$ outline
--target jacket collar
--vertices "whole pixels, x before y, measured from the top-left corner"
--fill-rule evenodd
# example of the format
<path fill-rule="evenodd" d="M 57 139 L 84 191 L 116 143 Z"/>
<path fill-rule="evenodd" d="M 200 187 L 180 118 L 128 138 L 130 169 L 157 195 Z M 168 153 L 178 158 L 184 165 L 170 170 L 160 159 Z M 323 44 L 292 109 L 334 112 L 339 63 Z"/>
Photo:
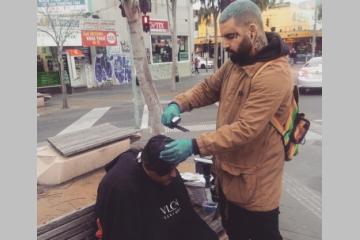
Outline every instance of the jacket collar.
<path fill-rule="evenodd" d="M 241 66 L 241 67 L 248 76 L 250 78 L 254 77 L 253 76 L 262 65 L 266 63 L 264 62 L 257 62 L 251 65 Z"/>

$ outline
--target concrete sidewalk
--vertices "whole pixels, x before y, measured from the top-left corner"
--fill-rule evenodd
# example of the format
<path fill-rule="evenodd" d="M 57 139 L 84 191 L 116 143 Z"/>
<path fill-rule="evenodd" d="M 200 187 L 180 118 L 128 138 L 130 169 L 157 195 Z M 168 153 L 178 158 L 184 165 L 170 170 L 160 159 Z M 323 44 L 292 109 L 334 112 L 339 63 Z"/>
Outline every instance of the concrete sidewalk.
<path fill-rule="evenodd" d="M 125 85 L 114 85 L 110 86 L 87 89 L 81 92 L 77 92 L 67 95 L 70 109 L 77 109 L 93 107 L 114 106 L 120 106 L 124 102 L 133 102 L 132 84 L 130 83 Z M 161 102 L 164 100 L 170 100 L 179 93 L 188 89 L 211 74 L 210 70 L 208 73 L 203 73 L 186 77 L 181 77 L 179 81 L 176 84 L 176 91 L 171 91 L 171 83 L 170 79 L 153 81 Z M 38 112 L 40 115 L 62 110 L 62 94 L 54 94 L 44 107 L 38 108 Z M 137 86 L 138 94 L 141 88 Z M 140 93 L 139 97 L 141 99 Z"/>

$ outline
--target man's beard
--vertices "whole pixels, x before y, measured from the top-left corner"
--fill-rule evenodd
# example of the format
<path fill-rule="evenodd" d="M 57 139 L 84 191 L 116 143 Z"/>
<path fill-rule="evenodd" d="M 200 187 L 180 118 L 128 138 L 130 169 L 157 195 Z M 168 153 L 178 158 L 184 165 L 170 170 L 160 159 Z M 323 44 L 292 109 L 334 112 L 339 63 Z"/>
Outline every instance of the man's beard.
<path fill-rule="evenodd" d="M 229 48 L 226 49 L 227 52 L 229 52 L 230 58 L 233 63 L 236 63 L 242 66 L 243 65 L 249 64 L 252 60 L 252 58 L 250 55 L 250 53 L 252 46 L 250 39 L 246 36 L 241 43 L 238 48 L 237 51 L 234 51 Z"/>

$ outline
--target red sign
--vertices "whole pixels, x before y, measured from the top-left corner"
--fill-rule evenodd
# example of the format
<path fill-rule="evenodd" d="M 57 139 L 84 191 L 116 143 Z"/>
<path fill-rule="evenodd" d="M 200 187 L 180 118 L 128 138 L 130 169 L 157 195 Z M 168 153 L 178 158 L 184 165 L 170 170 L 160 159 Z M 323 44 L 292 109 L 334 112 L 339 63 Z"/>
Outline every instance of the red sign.
<path fill-rule="evenodd" d="M 114 31 L 100 31 L 83 30 L 81 33 L 82 40 L 82 44 L 84 47 L 95 46 L 101 47 L 112 46 L 116 46 L 117 44 L 116 32 Z"/>
<path fill-rule="evenodd" d="M 150 18 L 150 31 L 153 32 L 168 32 L 169 30 L 169 28 L 168 21 L 164 20 L 155 20 Z"/>
<path fill-rule="evenodd" d="M 70 54 L 72 56 L 77 56 L 81 57 L 84 56 L 84 55 L 82 51 L 78 49 L 67 49 L 66 52 Z"/>

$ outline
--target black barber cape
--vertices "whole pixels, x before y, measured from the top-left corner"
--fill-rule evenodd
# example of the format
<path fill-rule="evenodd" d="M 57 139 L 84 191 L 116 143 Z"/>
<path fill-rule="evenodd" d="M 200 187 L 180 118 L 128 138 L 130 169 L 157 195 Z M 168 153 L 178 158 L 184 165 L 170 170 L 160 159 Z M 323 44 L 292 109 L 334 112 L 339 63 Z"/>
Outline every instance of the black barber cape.
<path fill-rule="evenodd" d="M 103 240 L 212 240 L 218 239 L 216 234 L 197 214 L 193 209 L 186 189 L 178 172 L 176 178 L 167 187 L 154 182 L 147 176 L 143 169 L 141 164 L 136 159 L 138 151 L 134 150 L 130 150 L 120 155 L 106 166 L 107 173 L 99 184 L 96 205 L 96 213 L 102 225 L 103 231 Z"/>

